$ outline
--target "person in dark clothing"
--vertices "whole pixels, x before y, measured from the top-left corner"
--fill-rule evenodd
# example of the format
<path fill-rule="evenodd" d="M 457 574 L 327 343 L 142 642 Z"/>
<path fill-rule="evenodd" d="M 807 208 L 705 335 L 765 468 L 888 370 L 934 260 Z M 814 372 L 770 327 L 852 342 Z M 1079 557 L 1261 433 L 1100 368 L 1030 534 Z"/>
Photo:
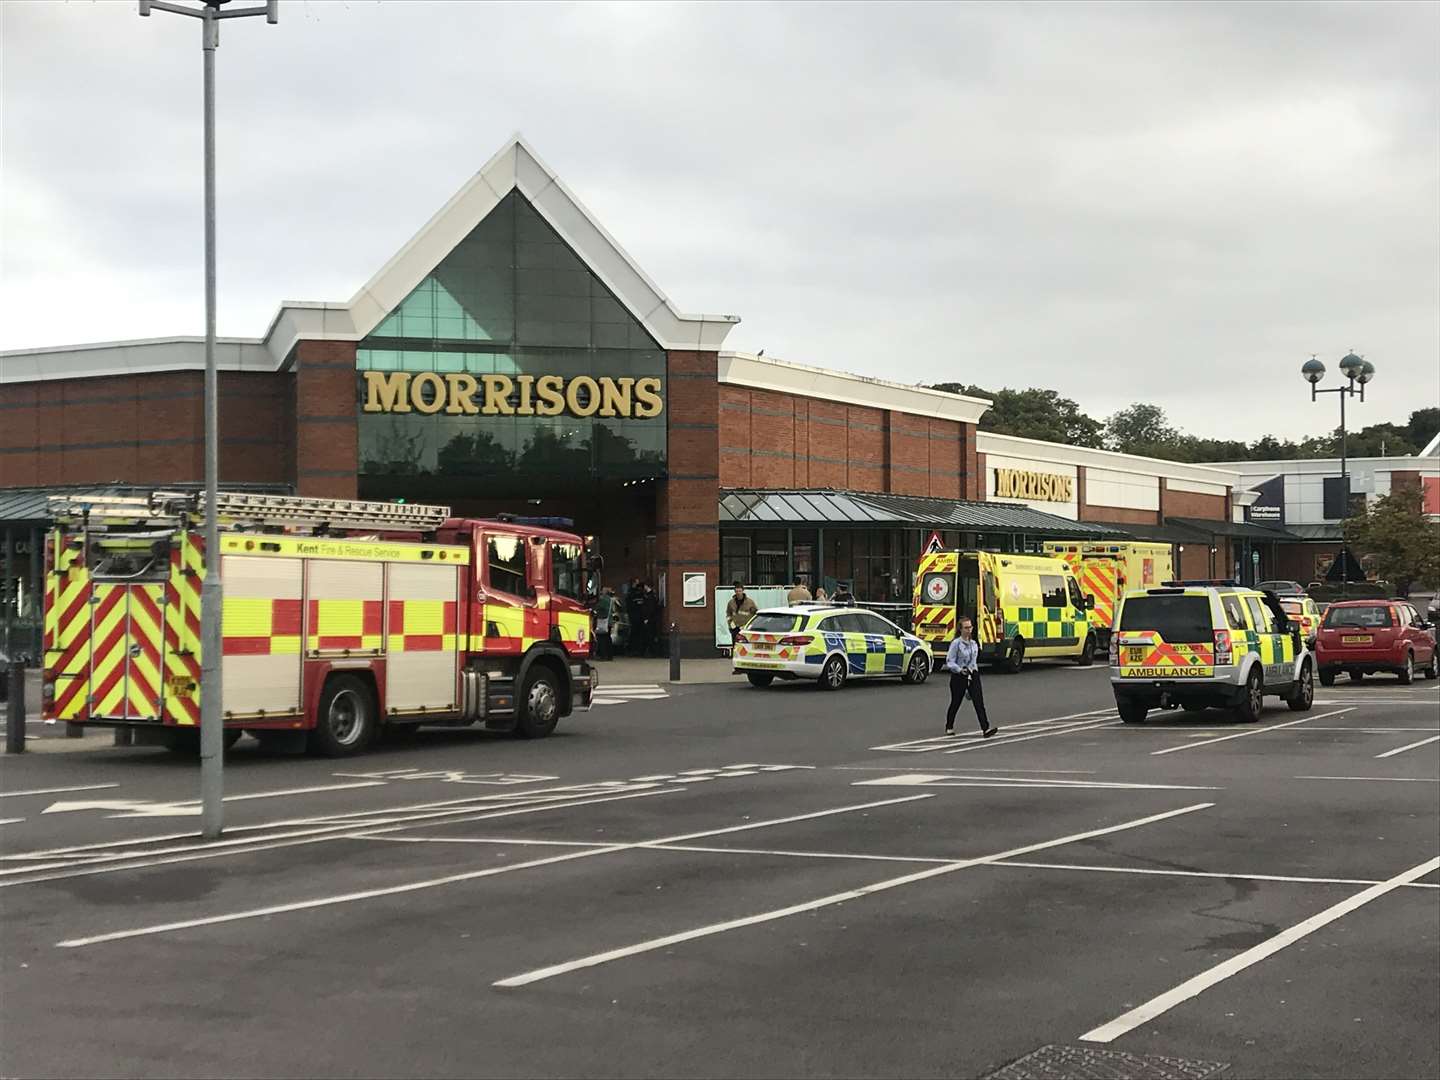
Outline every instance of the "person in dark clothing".
<path fill-rule="evenodd" d="M 650 582 L 644 582 L 641 587 L 638 611 L 641 624 L 640 647 L 637 655 L 646 656 L 657 655 L 659 636 L 658 620 L 660 610 L 658 596 Z"/>
<path fill-rule="evenodd" d="M 979 645 L 973 639 L 973 621 L 967 616 L 962 615 L 959 620 L 957 637 L 952 642 L 947 653 L 945 669 L 950 673 L 950 687 L 951 699 L 946 716 L 945 735 L 955 736 L 954 721 L 967 691 L 975 708 L 983 737 L 988 738 L 998 733 L 998 728 L 988 722 L 978 664 Z"/>
<path fill-rule="evenodd" d="M 852 605 L 856 602 L 848 582 L 840 582 L 837 587 L 836 591 L 831 598 L 831 602 L 840 605 Z"/>
<path fill-rule="evenodd" d="M 629 623 L 629 635 L 627 643 L 627 651 L 630 655 L 639 656 L 644 655 L 644 624 L 642 616 L 643 598 L 643 591 L 638 578 L 632 580 L 625 601 L 625 605 Z"/>

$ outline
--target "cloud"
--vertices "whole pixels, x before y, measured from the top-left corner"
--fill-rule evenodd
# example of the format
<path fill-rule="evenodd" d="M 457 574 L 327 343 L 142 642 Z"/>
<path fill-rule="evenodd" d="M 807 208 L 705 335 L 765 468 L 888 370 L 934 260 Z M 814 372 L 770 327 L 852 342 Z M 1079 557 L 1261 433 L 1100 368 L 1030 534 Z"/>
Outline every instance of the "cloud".
<path fill-rule="evenodd" d="M 873 376 L 1055 387 L 1097 416 L 1148 399 L 1197 435 L 1308 434 L 1334 425 L 1329 405 L 1310 406 L 1296 369 L 1313 350 L 1329 361 L 1356 347 L 1381 369 L 1363 420 L 1397 419 L 1440 397 L 1440 67 L 1433 63 L 1440 7 L 1411 4 L 490 4 L 285 2 L 279 27 L 244 19 L 225 25 L 218 60 L 221 333 L 258 336 L 282 299 L 347 299 L 516 129 L 521 131 L 682 310 L 740 314 L 729 345 Z M 138 20 L 129 4 L 10 3 L 0 5 L 4 42 L 3 347 L 191 332 L 200 324 L 199 27 L 170 15 Z"/>

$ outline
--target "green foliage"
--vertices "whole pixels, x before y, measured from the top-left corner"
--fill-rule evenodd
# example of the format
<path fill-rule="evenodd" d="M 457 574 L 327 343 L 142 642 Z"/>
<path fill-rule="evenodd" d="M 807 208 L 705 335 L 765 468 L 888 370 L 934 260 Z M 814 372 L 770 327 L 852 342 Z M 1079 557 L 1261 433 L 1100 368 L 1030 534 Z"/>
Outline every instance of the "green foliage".
<path fill-rule="evenodd" d="M 1395 487 L 1391 493 L 1374 501 L 1363 515 L 1357 514 L 1344 522 L 1344 533 L 1347 544 L 1380 578 L 1394 583 L 1401 593 L 1407 593 L 1415 583 L 1428 588 L 1440 587 L 1440 523 L 1427 520 L 1423 512 L 1423 497 L 1419 484 L 1409 483 Z"/>
<path fill-rule="evenodd" d="M 1254 441 L 1202 438 L 1184 433 L 1172 425 L 1161 406 L 1140 401 L 1111 415 L 1103 423 L 1083 412 L 1075 401 L 1048 389 L 1002 390 L 992 392 L 976 385 L 951 382 L 931 385 L 930 389 L 991 399 L 994 404 L 978 424 L 980 430 L 1190 463 L 1268 460 L 1301 460 L 1337 457 L 1340 452 L 1340 428 L 1296 442 L 1267 434 Z M 1377 423 L 1350 433 L 1345 444 L 1351 458 L 1414 455 L 1440 430 L 1440 407 L 1414 410 L 1406 424 Z"/>
<path fill-rule="evenodd" d="M 982 430 L 1098 449 L 1104 446 L 1102 425 L 1093 418 L 1082 412 L 1074 400 L 1062 397 L 1054 390 L 1033 388 L 1022 390 L 1003 389 L 993 392 L 977 386 L 955 383 L 935 384 L 932 389 L 990 399 L 994 404 L 977 425 Z"/>

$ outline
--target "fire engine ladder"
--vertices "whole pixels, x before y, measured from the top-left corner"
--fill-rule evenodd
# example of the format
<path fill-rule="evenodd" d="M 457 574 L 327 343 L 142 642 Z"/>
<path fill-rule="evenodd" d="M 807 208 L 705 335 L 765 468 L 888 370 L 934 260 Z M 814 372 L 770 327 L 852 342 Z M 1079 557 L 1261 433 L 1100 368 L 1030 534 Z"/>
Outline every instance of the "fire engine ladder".
<path fill-rule="evenodd" d="M 237 528 L 295 527 L 307 529 L 329 528 L 345 530 L 434 532 L 450 517 L 450 508 L 444 506 L 295 496 L 218 492 L 216 506 L 221 523 Z M 147 496 L 52 496 L 51 508 L 56 517 L 85 515 L 90 521 L 104 520 L 149 523 L 186 514 L 199 521 L 205 517 L 204 493 L 157 491 Z"/>

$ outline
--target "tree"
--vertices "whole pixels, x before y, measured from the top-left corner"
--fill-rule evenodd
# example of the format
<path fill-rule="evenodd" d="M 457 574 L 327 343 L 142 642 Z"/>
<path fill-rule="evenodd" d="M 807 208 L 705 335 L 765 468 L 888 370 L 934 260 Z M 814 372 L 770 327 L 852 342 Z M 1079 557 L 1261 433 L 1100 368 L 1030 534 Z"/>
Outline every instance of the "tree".
<path fill-rule="evenodd" d="M 1423 449 L 1440 431 L 1440 407 L 1428 407 L 1411 412 L 1406 428 L 1407 437 L 1412 445 Z"/>
<path fill-rule="evenodd" d="M 1413 456 L 1424 444 L 1415 445 L 1410 441 L 1407 427 L 1386 422 L 1367 426 L 1359 431 L 1350 433 L 1346 441 L 1347 452 L 1350 457 Z M 1339 447 L 1339 429 L 1337 428 L 1331 441 L 1337 454 Z"/>
<path fill-rule="evenodd" d="M 1109 449 L 1120 452 L 1149 456 L 1174 458 L 1181 435 L 1169 422 L 1162 408 L 1151 403 L 1136 403 L 1113 414 L 1105 421 L 1106 441 Z"/>
<path fill-rule="evenodd" d="M 467 435 L 455 435 L 437 452 L 437 468 L 441 474 L 488 475 L 513 469 L 514 458 L 511 452 L 490 433 L 482 431 Z"/>
<path fill-rule="evenodd" d="M 1103 429 L 1099 422 L 1082 411 L 1074 400 L 1062 397 L 1055 390 L 1034 388 L 1015 390 L 1006 388 L 992 392 L 977 386 L 958 383 L 940 383 L 929 388 L 941 391 L 991 399 L 992 407 L 981 419 L 978 425 L 979 430 L 1094 448 L 1103 447 Z"/>
<path fill-rule="evenodd" d="M 1392 582 L 1402 595 L 1408 595 L 1411 586 L 1417 583 L 1427 587 L 1440 587 L 1440 523 L 1428 520 L 1423 513 L 1423 496 L 1419 484 L 1408 483 L 1394 487 L 1389 495 L 1383 496 L 1367 507 L 1364 514 L 1351 517 L 1344 524 L 1345 541 L 1354 552 L 1372 566 L 1379 578 Z"/>

